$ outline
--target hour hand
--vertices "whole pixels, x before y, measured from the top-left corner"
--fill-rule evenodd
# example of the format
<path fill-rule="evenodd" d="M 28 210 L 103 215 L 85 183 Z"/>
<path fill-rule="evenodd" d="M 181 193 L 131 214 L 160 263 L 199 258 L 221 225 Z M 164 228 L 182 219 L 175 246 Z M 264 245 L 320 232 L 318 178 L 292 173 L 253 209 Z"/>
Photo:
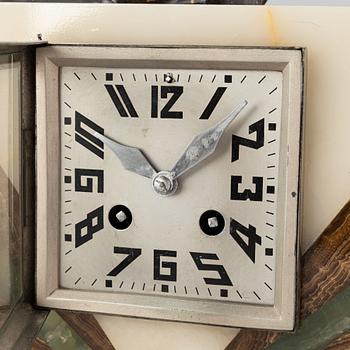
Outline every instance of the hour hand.
<path fill-rule="evenodd" d="M 96 132 L 93 135 L 105 143 L 113 152 L 119 159 L 126 170 L 133 172 L 140 175 L 148 178 L 152 178 L 157 173 L 153 167 L 141 150 L 135 147 L 127 146 L 119 143 L 106 136 Z"/>
<path fill-rule="evenodd" d="M 173 168 L 170 172 L 175 179 L 205 159 L 209 156 L 214 152 L 219 141 L 222 135 L 225 130 L 229 125 L 238 115 L 244 108 L 248 103 L 245 99 L 240 105 L 235 108 L 232 112 L 221 121 L 206 131 L 194 137 L 192 141 L 187 147 L 185 151 Z"/>

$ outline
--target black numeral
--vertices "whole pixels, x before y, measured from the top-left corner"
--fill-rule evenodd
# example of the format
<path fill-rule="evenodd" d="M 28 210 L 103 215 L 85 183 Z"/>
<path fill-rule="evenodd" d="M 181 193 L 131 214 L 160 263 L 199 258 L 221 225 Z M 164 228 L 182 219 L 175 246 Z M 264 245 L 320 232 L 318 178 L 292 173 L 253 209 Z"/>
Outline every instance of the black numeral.
<path fill-rule="evenodd" d="M 139 117 L 126 91 L 123 85 L 115 85 L 115 88 L 114 86 L 109 84 L 105 84 L 105 87 L 117 110 L 121 117 L 132 117 L 137 118 Z"/>
<path fill-rule="evenodd" d="M 256 133 L 256 139 L 252 140 L 235 135 L 232 135 L 232 150 L 231 161 L 233 162 L 239 159 L 239 145 L 244 146 L 255 149 L 258 149 L 264 146 L 264 119 L 262 119 L 254 123 L 249 126 L 249 134 Z"/>
<path fill-rule="evenodd" d="M 103 193 L 104 191 L 104 174 L 103 170 L 93 169 L 86 169 L 76 168 L 75 171 L 75 191 L 78 192 L 93 192 L 93 178 L 96 178 L 97 182 L 97 193 Z M 85 183 L 83 183 L 82 178 L 86 178 Z"/>
<path fill-rule="evenodd" d="M 117 254 L 126 254 L 127 256 L 111 271 L 106 275 L 108 276 L 116 276 L 128 266 L 141 255 L 141 249 L 137 248 L 118 247 L 114 247 L 114 253 Z"/>
<path fill-rule="evenodd" d="M 244 190 L 240 192 L 238 188 L 240 183 L 242 183 L 242 176 L 231 176 L 231 200 L 241 200 L 262 201 L 263 197 L 263 177 L 252 177 L 252 182 L 255 186 L 255 192 L 249 189 L 244 189 Z"/>
<path fill-rule="evenodd" d="M 94 234 L 104 228 L 104 218 L 103 205 L 87 214 L 87 218 L 83 220 L 75 225 L 75 246 L 76 248 L 84 244 L 92 239 Z M 83 229 L 86 228 L 86 232 L 83 235 Z"/>
<path fill-rule="evenodd" d="M 80 144 L 93 153 L 99 157 L 103 159 L 104 157 L 104 145 L 102 141 L 96 137 L 89 131 L 83 128 L 83 125 L 103 135 L 105 130 L 99 126 L 89 119 L 83 115 L 76 111 L 75 114 L 75 140 Z"/>
<path fill-rule="evenodd" d="M 249 225 L 248 228 L 231 218 L 230 221 L 230 234 L 238 244 L 251 260 L 255 264 L 255 260 L 256 244 L 261 245 L 261 237 L 256 234 L 256 227 Z M 239 233 L 247 237 L 248 243 L 243 239 Z"/>
<path fill-rule="evenodd" d="M 176 251 L 161 250 L 154 250 L 154 280 L 171 281 L 176 281 L 177 277 L 177 266 L 176 262 L 172 261 L 161 261 L 161 257 L 174 257 L 178 256 Z M 165 268 L 169 270 L 167 274 L 163 273 L 160 272 L 161 268 Z"/>
<path fill-rule="evenodd" d="M 220 278 L 212 278 L 204 277 L 205 283 L 211 285 L 224 285 L 231 286 L 232 283 L 225 269 L 222 265 L 212 264 L 203 263 L 202 260 L 212 260 L 219 261 L 217 254 L 211 253 L 202 253 L 190 252 L 193 260 L 197 267 L 201 271 L 215 271 L 219 274 Z"/>
<path fill-rule="evenodd" d="M 174 105 L 182 94 L 183 92 L 183 86 L 161 86 L 161 99 L 168 99 L 168 94 L 172 94 L 172 95 L 166 104 L 165 104 L 160 113 L 160 118 L 164 118 L 181 119 L 183 118 L 183 111 L 169 111 Z M 158 86 L 151 86 L 151 118 L 158 118 L 158 107 L 159 101 Z"/>
<path fill-rule="evenodd" d="M 208 104 L 205 109 L 201 115 L 199 119 L 209 119 L 209 118 L 220 100 L 227 88 L 228 87 L 218 87 Z"/>

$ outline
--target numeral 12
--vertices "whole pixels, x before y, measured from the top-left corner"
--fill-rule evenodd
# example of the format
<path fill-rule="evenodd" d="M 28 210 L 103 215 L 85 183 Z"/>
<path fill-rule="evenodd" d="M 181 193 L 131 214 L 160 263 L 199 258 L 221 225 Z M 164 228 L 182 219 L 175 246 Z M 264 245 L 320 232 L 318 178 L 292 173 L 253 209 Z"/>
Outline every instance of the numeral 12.
<path fill-rule="evenodd" d="M 171 94 L 170 98 L 163 107 L 160 112 L 160 118 L 183 119 L 183 111 L 174 111 L 170 110 L 174 105 L 182 94 L 183 92 L 183 86 L 160 86 L 160 99 L 167 99 L 169 94 Z M 159 114 L 159 91 L 158 93 L 159 87 L 157 86 L 151 86 L 151 118 L 157 118 Z"/>

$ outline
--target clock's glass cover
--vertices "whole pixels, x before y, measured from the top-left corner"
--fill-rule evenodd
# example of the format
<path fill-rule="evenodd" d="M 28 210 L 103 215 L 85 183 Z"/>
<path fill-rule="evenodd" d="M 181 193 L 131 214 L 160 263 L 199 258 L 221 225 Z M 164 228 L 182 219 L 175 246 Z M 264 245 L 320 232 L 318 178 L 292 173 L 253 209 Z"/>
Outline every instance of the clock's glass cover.
<path fill-rule="evenodd" d="M 131 69 L 76 67 L 66 66 L 60 72 L 61 188 L 60 284 L 62 288 L 142 294 L 272 305 L 274 301 L 275 277 L 277 202 L 279 186 L 279 156 L 281 123 L 282 73 L 275 71 L 175 69 Z M 219 123 L 246 99 L 248 103 L 225 129 L 214 153 L 191 169 L 179 175 L 177 191 L 166 197 L 156 192 L 151 178 L 127 169 L 111 145 L 115 142 L 140 149 L 157 171 L 168 171 L 172 169 L 193 138 Z"/>

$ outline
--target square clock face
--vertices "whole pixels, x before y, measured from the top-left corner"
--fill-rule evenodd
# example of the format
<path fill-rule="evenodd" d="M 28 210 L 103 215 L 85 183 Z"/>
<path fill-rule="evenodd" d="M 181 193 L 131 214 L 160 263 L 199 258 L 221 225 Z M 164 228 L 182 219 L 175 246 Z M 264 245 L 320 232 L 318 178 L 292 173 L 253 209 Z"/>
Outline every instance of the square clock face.
<path fill-rule="evenodd" d="M 280 329 L 293 329 L 295 316 L 297 264 L 299 180 L 303 55 L 300 49 L 179 48 L 54 47 L 39 48 L 37 57 L 38 193 L 37 300 L 43 306 L 170 320 L 232 326 Z"/>

